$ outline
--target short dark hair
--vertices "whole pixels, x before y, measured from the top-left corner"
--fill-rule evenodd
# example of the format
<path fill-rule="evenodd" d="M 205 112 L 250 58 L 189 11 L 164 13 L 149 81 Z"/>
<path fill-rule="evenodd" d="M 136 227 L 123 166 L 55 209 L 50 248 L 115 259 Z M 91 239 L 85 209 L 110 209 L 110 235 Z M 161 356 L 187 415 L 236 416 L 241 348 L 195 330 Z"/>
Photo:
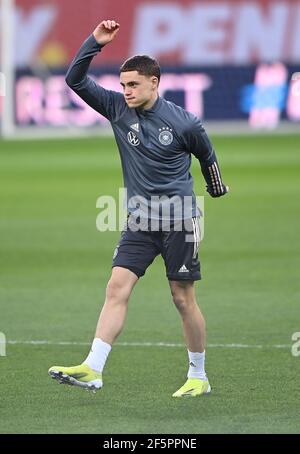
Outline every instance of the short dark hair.
<path fill-rule="evenodd" d="M 153 76 L 157 77 L 159 83 L 161 73 L 159 63 L 153 58 L 149 56 L 145 55 L 136 55 L 129 58 L 121 65 L 120 69 L 120 73 L 130 71 L 137 71 L 141 75 L 149 76 Z"/>

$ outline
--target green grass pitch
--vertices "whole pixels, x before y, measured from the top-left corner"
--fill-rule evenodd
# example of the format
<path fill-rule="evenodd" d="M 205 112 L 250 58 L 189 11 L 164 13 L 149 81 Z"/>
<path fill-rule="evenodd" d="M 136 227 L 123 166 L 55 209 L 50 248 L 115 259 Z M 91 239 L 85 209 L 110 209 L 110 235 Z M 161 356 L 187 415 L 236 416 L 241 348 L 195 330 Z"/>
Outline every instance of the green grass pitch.
<path fill-rule="evenodd" d="M 148 346 L 144 343 L 183 344 L 180 319 L 172 303 L 162 261 L 159 257 L 134 289 L 125 329 L 113 350 L 104 372 L 104 388 L 95 395 L 73 387 L 60 386 L 46 374 L 52 364 L 72 365 L 80 363 L 86 356 L 103 300 L 113 252 L 119 237 L 119 232 L 101 233 L 96 230 L 96 199 L 103 194 L 116 196 L 122 181 L 119 156 L 113 140 L 100 138 L 65 140 L 0 142 L 0 329 L 8 340 L 6 356 L 0 356 L 1 391 L 0 410 L 0 433 L 198 433 L 299 433 L 300 386 L 300 357 L 291 356 L 292 334 L 300 331 L 300 292 L 299 288 L 300 252 L 299 231 L 300 179 L 300 136 L 267 136 L 213 137 L 224 179 L 231 189 L 230 195 L 220 199 L 205 198 L 205 238 L 201 245 L 202 281 L 197 284 L 197 298 L 207 322 L 208 345 L 206 366 L 213 389 L 212 396 L 193 399 L 172 399 L 171 394 L 184 382 L 187 369 L 187 355 L 184 347 Z M 193 172 L 197 194 L 204 194 L 204 183 L 198 164 L 194 159 Z M 49 341 L 45 344 L 25 343 L 40 340 Z"/>

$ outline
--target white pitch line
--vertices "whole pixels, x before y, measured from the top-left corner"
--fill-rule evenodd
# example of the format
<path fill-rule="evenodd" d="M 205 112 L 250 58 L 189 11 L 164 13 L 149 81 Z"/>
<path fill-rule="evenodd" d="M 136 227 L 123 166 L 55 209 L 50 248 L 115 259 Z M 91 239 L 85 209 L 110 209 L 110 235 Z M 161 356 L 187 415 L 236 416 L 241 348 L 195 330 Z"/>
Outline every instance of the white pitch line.
<path fill-rule="evenodd" d="M 37 340 L 27 341 L 9 340 L 5 343 L 12 345 L 43 345 L 64 346 L 68 346 L 75 345 L 79 346 L 92 345 L 88 342 L 57 341 Z M 223 344 L 208 344 L 206 348 L 224 348 L 247 349 L 263 349 L 265 348 L 282 349 L 290 348 L 291 346 L 286 344 L 268 345 L 246 344 L 233 343 L 229 344 Z M 115 344 L 116 346 L 131 347 L 159 347 L 174 348 L 185 347 L 185 344 L 175 343 L 171 343 L 159 342 L 155 343 L 151 342 L 119 342 Z"/>

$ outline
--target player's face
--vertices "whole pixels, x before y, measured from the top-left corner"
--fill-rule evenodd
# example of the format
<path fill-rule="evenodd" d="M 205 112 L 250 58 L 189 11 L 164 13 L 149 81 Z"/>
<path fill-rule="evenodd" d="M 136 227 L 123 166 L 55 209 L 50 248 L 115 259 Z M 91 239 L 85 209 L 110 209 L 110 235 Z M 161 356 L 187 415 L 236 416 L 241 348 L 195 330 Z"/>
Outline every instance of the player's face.
<path fill-rule="evenodd" d="M 126 72 L 120 72 L 120 82 L 123 88 L 125 100 L 127 104 L 130 108 L 134 108 L 141 107 L 145 109 L 150 108 L 154 103 L 157 97 L 157 93 L 158 79 L 154 76 L 147 76 L 141 75 L 136 71 L 130 71 Z"/>

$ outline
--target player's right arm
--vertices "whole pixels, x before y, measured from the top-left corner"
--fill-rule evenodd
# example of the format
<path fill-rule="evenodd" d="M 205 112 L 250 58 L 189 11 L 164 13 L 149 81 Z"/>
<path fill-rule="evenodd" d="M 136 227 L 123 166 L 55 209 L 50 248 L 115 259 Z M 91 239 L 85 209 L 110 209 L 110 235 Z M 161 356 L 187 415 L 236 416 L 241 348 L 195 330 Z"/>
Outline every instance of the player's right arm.
<path fill-rule="evenodd" d="M 109 20 L 104 20 L 95 29 L 93 33 L 85 40 L 71 64 L 66 75 L 66 84 L 85 101 L 89 105 L 98 112 L 110 120 L 112 120 L 120 114 L 120 110 L 126 105 L 123 95 L 119 93 L 105 89 L 98 84 L 91 78 L 87 74 L 91 61 L 101 50 L 101 48 L 113 40 L 117 34 L 120 26 L 117 22 Z"/>

